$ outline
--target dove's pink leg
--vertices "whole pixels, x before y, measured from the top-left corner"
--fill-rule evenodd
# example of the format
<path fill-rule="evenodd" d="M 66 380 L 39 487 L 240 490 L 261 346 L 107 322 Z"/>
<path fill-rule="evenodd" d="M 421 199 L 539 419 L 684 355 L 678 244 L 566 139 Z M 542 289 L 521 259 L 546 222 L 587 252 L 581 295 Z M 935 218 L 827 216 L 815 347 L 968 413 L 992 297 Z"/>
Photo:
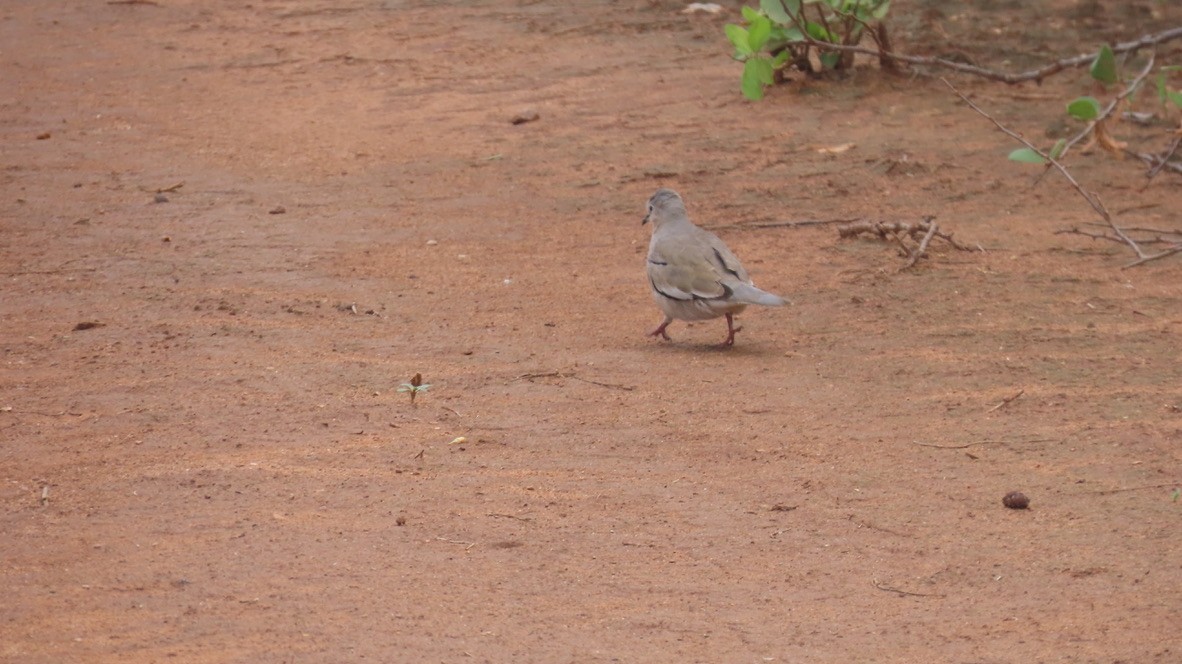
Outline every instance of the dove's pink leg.
<path fill-rule="evenodd" d="M 662 323 L 656 328 L 646 335 L 655 337 L 659 336 L 668 341 L 672 341 L 665 331 L 667 327 L 672 321 L 672 317 L 666 317 Z"/>
<path fill-rule="evenodd" d="M 728 337 L 719 345 L 723 347 L 729 347 L 734 345 L 734 338 L 736 333 L 743 329 L 740 327 L 735 327 L 733 323 L 733 316 L 730 312 L 725 315 L 728 328 Z"/>

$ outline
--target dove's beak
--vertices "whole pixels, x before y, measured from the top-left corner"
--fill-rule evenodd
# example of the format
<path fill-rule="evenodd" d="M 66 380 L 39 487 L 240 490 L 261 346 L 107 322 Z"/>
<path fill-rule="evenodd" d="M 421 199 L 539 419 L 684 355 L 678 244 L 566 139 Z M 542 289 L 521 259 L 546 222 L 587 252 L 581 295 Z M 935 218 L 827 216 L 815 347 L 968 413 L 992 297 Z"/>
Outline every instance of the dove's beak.
<path fill-rule="evenodd" d="M 641 221 L 642 226 L 646 224 L 650 219 L 652 213 L 648 213 L 650 214 L 646 214 L 642 219 L 642 223 Z"/>

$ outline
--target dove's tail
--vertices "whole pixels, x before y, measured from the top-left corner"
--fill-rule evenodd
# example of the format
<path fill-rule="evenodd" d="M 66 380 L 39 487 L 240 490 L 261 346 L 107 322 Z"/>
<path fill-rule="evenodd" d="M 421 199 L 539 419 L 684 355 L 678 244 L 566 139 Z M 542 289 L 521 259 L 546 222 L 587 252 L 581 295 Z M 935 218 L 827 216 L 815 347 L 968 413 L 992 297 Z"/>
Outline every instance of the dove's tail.
<path fill-rule="evenodd" d="M 733 286 L 733 290 L 735 299 L 748 304 L 755 304 L 765 306 L 781 306 L 787 303 L 785 299 L 781 297 L 744 283 L 740 283 Z"/>

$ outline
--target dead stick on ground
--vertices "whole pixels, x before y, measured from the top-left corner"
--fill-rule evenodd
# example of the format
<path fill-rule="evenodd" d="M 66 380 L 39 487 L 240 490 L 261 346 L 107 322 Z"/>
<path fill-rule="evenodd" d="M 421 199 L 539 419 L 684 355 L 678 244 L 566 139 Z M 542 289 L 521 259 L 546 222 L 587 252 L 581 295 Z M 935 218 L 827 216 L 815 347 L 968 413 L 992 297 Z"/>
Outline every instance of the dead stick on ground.
<path fill-rule="evenodd" d="M 513 519 L 523 521 L 530 521 L 533 519 L 531 517 L 527 517 L 505 513 L 488 513 L 485 515 L 489 517 L 504 518 Z"/>
<path fill-rule="evenodd" d="M 1004 398 L 1001 402 L 989 409 L 987 413 L 996 411 L 1021 397 L 1025 393 L 1023 388 L 1016 393 L 1008 398 Z"/>
<path fill-rule="evenodd" d="M 965 63 L 933 57 L 913 56 L 865 47 L 834 44 L 818 41 L 805 34 L 804 42 L 820 50 L 860 53 L 911 64 L 936 66 L 1011 84 L 1029 81 L 1041 82 L 1044 78 L 1064 70 L 1087 65 L 1094 61 L 1096 53 L 1092 52 L 1056 61 L 1040 68 L 1019 73 L 1005 73 Z M 1182 38 L 1182 27 L 1175 27 L 1155 34 L 1145 35 L 1134 41 L 1116 44 L 1111 50 L 1117 54 L 1135 51 Z"/>
<path fill-rule="evenodd" d="M 877 589 L 898 594 L 901 596 L 928 597 L 941 598 L 945 596 L 941 594 L 917 593 L 903 590 L 881 584 L 877 579 L 872 579 L 872 584 Z"/>
<path fill-rule="evenodd" d="M 611 389 L 616 389 L 626 391 L 631 391 L 635 389 L 635 386 L 631 386 L 619 384 L 606 383 L 584 378 L 570 373 L 564 373 L 560 371 L 551 371 L 549 372 L 531 373 L 523 374 L 517 377 L 518 380 L 532 380 L 538 378 L 550 377 L 557 378 L 568 378 Z"/>
<path fill-rule="evenodd" d="M 1160 162 L 1147 173 L 1147 179 L 1152 180 L 1162 169 L 1166 167 L 1170 159 L 1176 151 L 1182 141 L 1182 133 L 1174 138 L 1169 147 L 1162 156 Z M 1179 170 L 1177 166 L 1172 170 Z"/>
<path fill-rule="evenodd" d="M 1094 491 L 1085 493 L 1102 495 L 1119 493 L 1124 492 L 1174 487 L 1178 486 L 1178 483 L 1163 483 L 1161 484 L 1149 485 L 1143 486 Z"/>
<path fill-rule="evenodd" d="M 910 268 L 924 255 L 931 240 L 935 235 L 937 231 L 937 225 L 934 221 L 929 219 L 927 222 L 929 227 L 927 233 L 925 234 L 918 247 L 912 254 L 909 260 L 901 269 L 905 270 Z"/>
<path fill-rule="evenodd" d="M 987 440 L 985 441 L 979 441 L 965 444 L 953 445 L 945 445 L 917 442 L 913 442 L 915 445 L 940 449 L 965 449 L 979 445 L 992 444 L 999 444 L 1005 441 Z"/>
<path fill-rule="evenodd" d="M 755 229 L 778 228 L 784 227 L 789 228 L 793 228 L 855 222 L 860 221 L 860 217 L 853 218 L 831 219 L 815 219 L 791 221 L 757 222 L 736 224 L 725 226 L 717 226 L 711 228 L 713 229 Z"/>
<path fill-rule="evenodd" d="M 450 539 L 442 537 L 436 537 L 436 540 L 454 544 L 465 545 L 465 550 L 469 550 L 475 546 L 476 546 L 476 542 L 470 542 Z"/>
<path fill-rule="evenodd" d="M 964 444 L 949 445 L 945 445 L 913 441 L 914 445 L 939 449 L 964 449 L 975 446 L 990 444 L 1030 443 L 1045 442 L 1049 442 L 1054 439 L 1040 438 L 1035 439 L 1021 440 L 1016 441 L 990 440 L 977 441 Z"/>
<path fill-rule="evenodd" d="M 49 502 L 49 494 L 50 488 L 48 484 L 42 487 L 40 502 L 41 506 L 47 506 Z"/>
<path fill-rule="evenodd" d="M 1037 154 L 1056 168 L 1107 224 L 1120 239 L 1134 251 L 1138 259 L 1121 267 L 1129 268 L 1176 253 L 1182 252 L 1182 243 L 1156 254 L 1148 254 L 1115 223 L 1107 209 L 1097 195 L 1085 189 L 1059 161 L 1037 147 L 1021 135 L 1002 124 L 974 103 L 946 79 L 940 79 L 963 101 L 976 112 L 986 118 L 1004 133 L 1018 141 Z"/>

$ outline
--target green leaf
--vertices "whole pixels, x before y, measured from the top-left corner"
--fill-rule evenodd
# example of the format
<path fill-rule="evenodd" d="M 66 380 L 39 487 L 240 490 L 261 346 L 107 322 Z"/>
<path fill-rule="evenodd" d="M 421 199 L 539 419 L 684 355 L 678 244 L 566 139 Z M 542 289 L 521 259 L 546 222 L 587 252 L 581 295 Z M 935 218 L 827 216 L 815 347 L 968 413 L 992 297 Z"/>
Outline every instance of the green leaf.
<path fill-rule="evenodd" d="M 1067 112 L 1074 118 L 1084 121 L 1088 121 L 1096 119 L 1099 115 L 1101 110 L 1100 102 L 1092 96 L 1084 96 L 1076 99 L 1067 105 Z"/>
<path fill-rule="evenodd" d="M 1118 80 L 1114 53 L 1106 43 L 1100 50 L 1091 66 L 1090 72 L 1092 77 L 1096 80 L 1106 84 L 1114 84 Z"/>
<path fill-rule="evenodd" d="M 871 8 L 870 15 L 877 20 L 881 20 L 885 18 L 889 11 L 890 5 L 890 0 L 884 0 Z"/>
<path fill-rule="evenodd" d="M 800 32 L 800 28 L 796 26 L 784 28 L 784 40 L 788 43 L 794 43 L 794 41 L 805 41 L 805 33 Z"/>
<path fill-rule="evenodd" d="M 727 37 L 735 47 L 739 53 L 745 56 L 750 56 L 754 54 L 753 50 L 750 46 L 748 41 L 749 37 L 748 32 L 745 28 L 734 24 L 727 24 L 724 29 Z"/>
<path fill-rule="evenodd" d="M 812 38 L 819 41 L 831 42 L 835 41 L 829 31 L 821 24 L 813 22 L 808 22 L 806 25 L 807 31 Z"/>
<path fill-rule="evenodd" d="M 748 6 L 743 6 L 741 9 L 741 13 L 743 17 L 749 24 L 761 16 L 759 12 Z"/>
<path fill-rule="evenodd" d="M 752 67 L 761 83 L 769 86 L 774 84 L 774 68 L 772 60 L 762 57 L 751 60 L 755 63 Z"/>
<path fill-rule="evenodd" d="M 819 59 L 824 69 L 835 69 L 841 61 L 842 54 L 837 52 L 828 52 L 820 54 Z"/>
<path fill-rule="evenodd" d="M 784 50 L 775 56 L 772 62 L 773 68 L 778 69 L 784 65 L 792 56 L 791 52 L 787 50 Z"/>
<path fill-rule="evenodd" d="M 1011 152 L 1008 157 L 1011 160 L 1019 162 L 1028 163 L 1047 164 L 1046 160 L 1035 151 L 1028 148 L 1020 148 Z"/>
<path fill-rule="evenodd" d="M 771 84 L 771 62 L 765 58 L 753 58 L 746 61 L 741 81 L 741 88 L 744 96 L 752 100 L 761 100 L 764 95 L 764 84 Z"/>
<path fill-rule="evenodd" d="M 1058 159 L 1067 145 L 1067 139 L 1059 139 L 1056 143 L 1052 148 L 1049 155 L 1052 159 Z"/>
<path fill-rule="evenodd" d="M 772 20 L 780 24 L 789 24 L 793 22 L 790 13 L 791 9 L 786 11 L 783 3 L 779 0 L 760 0 L 760 9 Z M 797 6 L 796 12 L 799 13 L 799 0 L 795 3 Z M 785 3 L 790 5 L 793 3 Z"/>
<path fill-rule="evenodd" d="M 753 52 L 759 52 L 767 42 L 771 34 L 772 24 L 770 20 L 766 17 L 757 15 L 755 19 L 751 22 L 748 35 L 748 44 Z"/>

